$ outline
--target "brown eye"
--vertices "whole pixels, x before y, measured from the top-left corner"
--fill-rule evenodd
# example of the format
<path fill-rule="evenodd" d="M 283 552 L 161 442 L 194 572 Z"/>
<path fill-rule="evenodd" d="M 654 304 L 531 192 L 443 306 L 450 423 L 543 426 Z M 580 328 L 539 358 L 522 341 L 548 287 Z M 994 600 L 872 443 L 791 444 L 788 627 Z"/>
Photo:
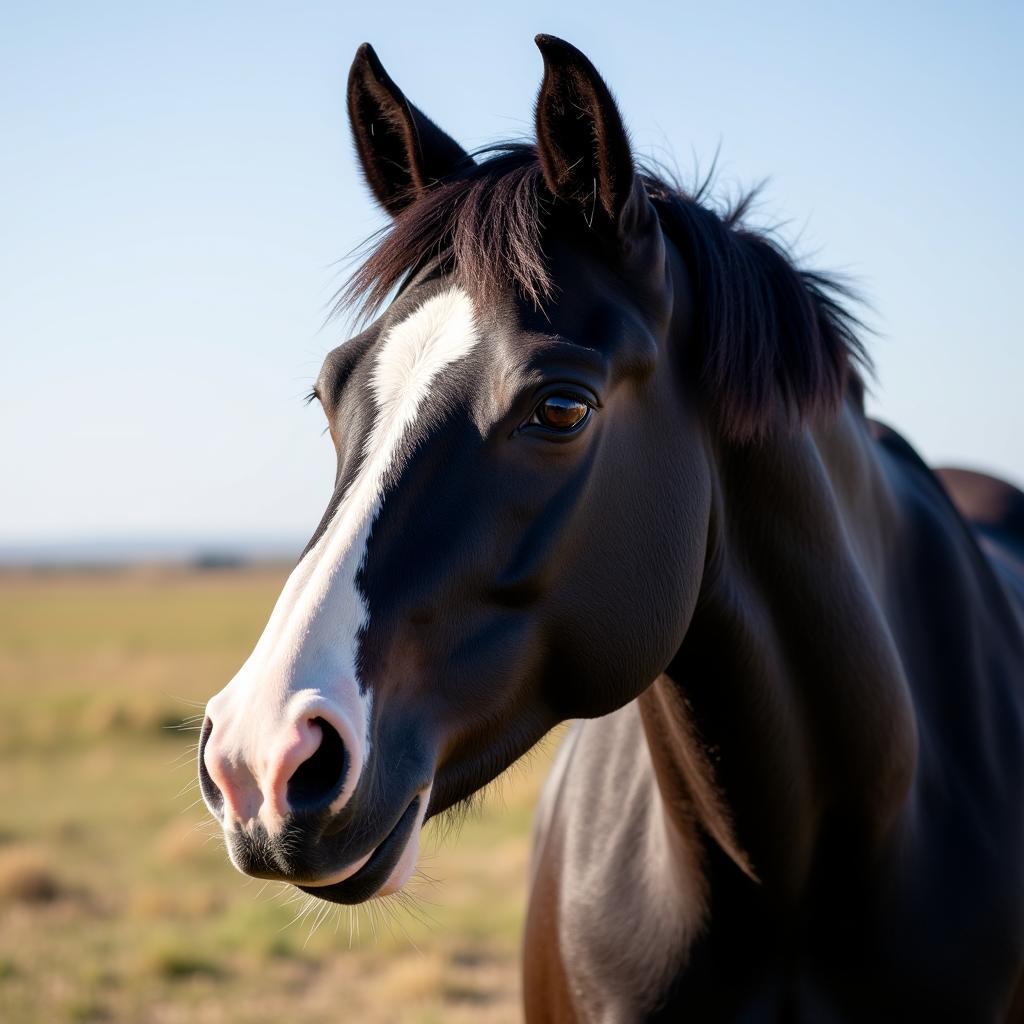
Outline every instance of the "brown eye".
<path fill-rule="evenodd" d="M 590 406 L 578 397 L 570 395 L 557 394 L 546 397 L 535 410 L 533 421 L 551 430 L 563 432 L 571 431 L 582 424 L 590 414 Z"/>

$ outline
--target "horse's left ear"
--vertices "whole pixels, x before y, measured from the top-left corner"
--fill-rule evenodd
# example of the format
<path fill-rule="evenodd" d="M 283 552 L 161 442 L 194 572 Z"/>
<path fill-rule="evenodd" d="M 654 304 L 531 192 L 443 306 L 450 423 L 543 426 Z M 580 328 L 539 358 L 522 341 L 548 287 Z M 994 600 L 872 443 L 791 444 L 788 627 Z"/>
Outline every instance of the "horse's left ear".
<path fill-rule="evenodd" d="M 627 133 L 609 88 L 587 57 L 569 43 L 550 35 L 539 35 L 535 38 L 545 63 L 544 79 L 536 103 L 536 126 L 538 154 L 547 187 L 555 197 L 576 207 L 591 227 L 612 230 L 624 236 L 642 224 L 651 208 L 637 178 Z"/>
<path fill-rule="evenodd" d="M 396 216 L 428 188 L 448 175 L 473 165 L 472 158 L 451 138 L 411 103 L 387 73 L 370 44 L 364 43 L 359 47 L 349 74 L 347 102 L 353 138 L 366 179 L 377 200 L 392 216 Z"/>

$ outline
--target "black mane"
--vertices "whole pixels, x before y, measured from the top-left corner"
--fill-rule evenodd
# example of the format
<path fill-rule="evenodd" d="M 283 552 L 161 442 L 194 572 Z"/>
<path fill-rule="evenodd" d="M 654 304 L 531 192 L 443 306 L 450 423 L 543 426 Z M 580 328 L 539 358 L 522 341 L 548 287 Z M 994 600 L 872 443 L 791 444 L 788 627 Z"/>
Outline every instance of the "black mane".
<path fill-rule="evenodd" d="M 859 400 L 863 388 L 858 370 L 871 365 L 857 332 L 862 324 L 847 306 L 855 297 L 845 283 L 826 273 L 799 268 L 778 240 L 745 223 L 755 192 L 746 193 L 727 210 L 716 211 L 704 203 L 708 182 L 692 193 L 661 168 L 647 167 L 639 174 L 664 230 L 683 254 L 695 283 L 698 342 L 695 359 L 697 377 L 723 431 L 736 440 L 750 440 L 765 435 L 778 420 L 779 402 L 786 420 L 793 424 L 835 412 L 850 386 Z M 511 288 L 540 308 L 556 293 L 543 247 L 544 228 L 551 202 L 534 146 L 526 144 L 503 144 L 483 151 L 479 162 L 407 205 L 374 244 L 339 296 L 338 306 L 357 303 L 367 316 L 379 310 L 395 288 L 412 273 L 434 264 L 452 270 L 480 302 Z"/>

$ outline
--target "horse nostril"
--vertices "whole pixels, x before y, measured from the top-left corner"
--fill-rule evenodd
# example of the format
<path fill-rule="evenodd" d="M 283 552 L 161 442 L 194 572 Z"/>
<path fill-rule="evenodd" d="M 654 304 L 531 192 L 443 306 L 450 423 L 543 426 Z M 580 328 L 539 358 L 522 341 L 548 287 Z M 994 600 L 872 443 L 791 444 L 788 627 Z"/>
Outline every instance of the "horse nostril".
<path fill-rule="evenodd" d="M 207 745 L 213 729 L 213 724 L 210 718 L 206 717 L 203 724 L 198 751 L 200 788 L 202 794 L 211 810 L 217 815 L 221 813 L 223 806 L 223 794 L 212 778 L 207 767 L 205 755 Z"/>
<path fill-rule="evenodd" d="M 323 809 L 340 792 L 348 770 L 348 754 L 341 738 L 335 728 L 322 718 L 317 717 L 311 722 L 321 729 L 321 741 L 315 752 L 294 771 L 287 784 L 287 797 L 290 807 L 297 811 Z"/>

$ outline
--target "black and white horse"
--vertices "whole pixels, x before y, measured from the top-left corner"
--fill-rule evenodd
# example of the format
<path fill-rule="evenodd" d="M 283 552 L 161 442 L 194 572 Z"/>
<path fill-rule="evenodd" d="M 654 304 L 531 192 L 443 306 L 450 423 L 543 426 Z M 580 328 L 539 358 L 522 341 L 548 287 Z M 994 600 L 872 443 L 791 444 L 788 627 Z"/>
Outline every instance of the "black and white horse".
<path fill-rule="evenodd" d="M 203 791 L 242 872 L 288 881 L 327 900 L 351 904 L 400 889 L 414 872 L 422 823 L 473 795 L 564 719 L 579 719 L 559 752 L 538 813 L 525 953 L 525 1002 L 530 1021 L 1024 1021 L 1020 992 L 1024 919 L 1024 495 L 996 480 L 954 471 L 942 482 L 897 434 L 865 419 L 858 365 L 865 361 L 841 290 L 826 277 L 797 268 L 774 243 L 636 164 L 613 98 L 590 62 L 566 42 L 539 36 L 546 71 L 536 107 L 536 144 L 503 147 L 473 159 L 404 97 L 366 45 L 352 64 L 348 100 L 356 148 L 370 188 L 394 220 L 349 289 L 379 319 L 327 357 L 315 387 L 338 453 L 334 496 L 247 663 L 208 706 L 199 759 Z"/>

